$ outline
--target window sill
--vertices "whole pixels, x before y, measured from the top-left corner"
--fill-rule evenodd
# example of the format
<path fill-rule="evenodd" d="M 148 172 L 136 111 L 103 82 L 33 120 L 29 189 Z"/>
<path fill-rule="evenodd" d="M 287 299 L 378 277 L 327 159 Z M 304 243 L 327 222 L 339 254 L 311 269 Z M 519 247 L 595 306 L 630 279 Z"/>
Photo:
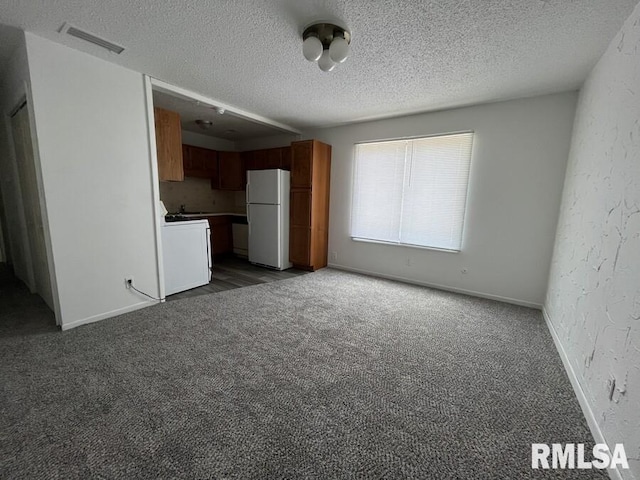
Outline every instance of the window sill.
<path fill-rule="evenodd" d="M 403 247 L 426 250 L 436 251 L 446 253 L 452 253 L 456 254 L 461 252 L 461 250 L 446 249 L 434 247 L 414 245 L 410 244 L 389 242 L 377 240 L 367 239 L 355 237 L 351 237 L 351 240 L 357 242 L 378 244 L 383 245 Z"/>

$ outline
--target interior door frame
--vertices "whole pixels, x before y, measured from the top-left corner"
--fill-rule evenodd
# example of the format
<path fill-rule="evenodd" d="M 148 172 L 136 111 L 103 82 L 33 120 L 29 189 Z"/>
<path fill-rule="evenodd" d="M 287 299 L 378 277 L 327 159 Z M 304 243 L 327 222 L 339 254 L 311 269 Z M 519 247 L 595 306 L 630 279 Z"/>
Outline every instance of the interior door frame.
<path fill-rule="evenodd" d="M 16 173 L 18 173 L 11 121 L 13 115 L 26 105 L 29 123 L 29 131 L 33 154 L 33 158 L 38 196 L 38 204 L 40 209 L 50 285 L 56 325 L 61 325 L 61 311 L 58 286 L 55 267 L 46 198 L 46 194 L 42 174 L 42 167 L 37 135 L 37 124 L 32 93 L 29 83 L 25 81 L 22 85 L 24 89 L 11 109 L 3 115 L 9 143 L 9 155 Z M 31 246 L 27 244 L 28 254 L 31 258 Z M 30 258 L 30 268 L 34 269 Z"/>

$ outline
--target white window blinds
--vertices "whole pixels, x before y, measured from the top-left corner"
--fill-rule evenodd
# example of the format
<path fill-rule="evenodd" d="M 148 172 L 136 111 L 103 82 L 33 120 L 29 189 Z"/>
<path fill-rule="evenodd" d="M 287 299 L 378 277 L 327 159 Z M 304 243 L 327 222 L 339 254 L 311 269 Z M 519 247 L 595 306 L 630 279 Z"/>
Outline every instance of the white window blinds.
<path fill-rule="evenodd" d="M 459 251 L 461 247 L 463 225 L 468 183 L 473 133 L 464 133 L 414 139 L 357 144 L 355 155 L 355 173 L 352 210 L 352 238 Z"/>

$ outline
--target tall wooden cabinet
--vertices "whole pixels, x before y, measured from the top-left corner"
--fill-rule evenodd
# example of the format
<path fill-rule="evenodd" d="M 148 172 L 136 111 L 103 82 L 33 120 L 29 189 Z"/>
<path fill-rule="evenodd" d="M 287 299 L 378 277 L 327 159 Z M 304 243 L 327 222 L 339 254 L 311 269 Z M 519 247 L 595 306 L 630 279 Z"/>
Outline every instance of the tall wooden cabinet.
<path fill-rule="evenodd" d="M 309 270 L 316 270 L 327 266 L 330 179 L 331 157 L 331 146 L 315 140 L 308 140 L 291 143 L 290 241 L 290 261 L 298 268 Z"/>
<path fill-rule="evenodd" d="M 180 118 L 178 113 L 159 108 L 154 108 L 156 139 L 159 181 L 184 181 L 182 147 L 182 140 Z"/>

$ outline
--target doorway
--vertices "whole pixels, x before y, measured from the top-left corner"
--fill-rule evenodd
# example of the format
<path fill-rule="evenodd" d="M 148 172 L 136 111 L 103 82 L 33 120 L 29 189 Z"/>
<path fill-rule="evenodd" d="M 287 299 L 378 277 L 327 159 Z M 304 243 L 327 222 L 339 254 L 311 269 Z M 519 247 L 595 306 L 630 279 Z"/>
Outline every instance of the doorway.
<path fill-rule="evenodd" d="M 29 251 L 31 259 L 31 271 L 29 276 L 35 293 L 39 294 L 49 307 L 54 311 L 54 305 L 46 247 L 40 195 L 37 180 L 29 114 L 26 101 L 11 115 L 11 128 L 17 169 L 21 194 L 21 198 L 28 240 L 26 247 Z"/>

